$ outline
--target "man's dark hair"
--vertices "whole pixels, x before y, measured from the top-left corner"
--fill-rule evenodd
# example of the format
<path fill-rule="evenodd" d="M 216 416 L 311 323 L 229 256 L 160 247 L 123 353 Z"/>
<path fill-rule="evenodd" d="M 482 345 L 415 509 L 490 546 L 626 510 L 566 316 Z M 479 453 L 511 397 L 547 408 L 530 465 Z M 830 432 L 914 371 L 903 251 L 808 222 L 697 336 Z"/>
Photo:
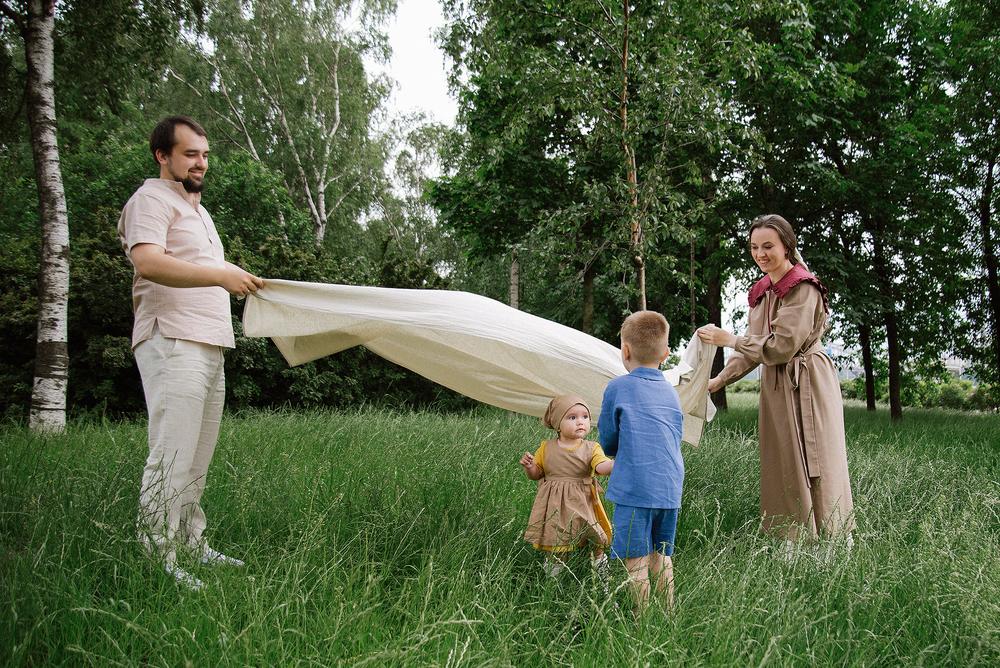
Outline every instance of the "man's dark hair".
<path fill-rule="evenodd" d="M 157 151 L 161 151 L 169 155 L 176 144 L 175 133 L 175 127 L 179 124 L 186 125 L 198 135 L 203 137 L 207 135 L 203 127 L 193 119 L 187 116 L 177 115 L 162 119 L 154 128 L 150 137 L 150 149 L 154 159 L 158 164 Z"/>

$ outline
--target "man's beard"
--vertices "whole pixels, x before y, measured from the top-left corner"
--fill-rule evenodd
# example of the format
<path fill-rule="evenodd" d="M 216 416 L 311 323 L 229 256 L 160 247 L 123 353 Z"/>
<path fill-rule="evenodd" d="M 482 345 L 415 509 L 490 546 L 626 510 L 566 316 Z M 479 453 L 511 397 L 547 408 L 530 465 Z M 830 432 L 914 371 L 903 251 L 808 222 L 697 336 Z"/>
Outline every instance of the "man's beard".
<path fill-rule="evenodd" d="M 168 167 L 169 173 L 175 182 L 181 183 L 187 193 L 198 193 L 202 192 L 204 185 L 204 174 L 203 172 L 201 181 L 196 181 L 188 176 L 183 177 L 177 174 L 172 168 Z"/>
<path fill-rule="evenodd" d="M 186 192 L 191 193 L 198 193 L 202 192 L 204 184 L 204 180 L 197 182 L 190 178 L 185 178 L 180 181 Z"/>

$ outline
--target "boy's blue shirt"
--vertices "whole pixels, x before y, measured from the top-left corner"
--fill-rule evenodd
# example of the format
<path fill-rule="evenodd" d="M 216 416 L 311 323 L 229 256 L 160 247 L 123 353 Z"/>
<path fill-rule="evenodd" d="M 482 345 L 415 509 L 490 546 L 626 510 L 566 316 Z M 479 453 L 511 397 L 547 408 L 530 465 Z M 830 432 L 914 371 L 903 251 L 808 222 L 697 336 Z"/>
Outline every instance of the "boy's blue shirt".
<path fill-rule="evenodd" d="M 600 441 L 606 455 L 616 458 L 605 496 L 614 503 L 647 508 L 680 508 L 684 470 L 680 446 L 683 429 L 683 415 L 677 392 L 658 369 L 639 367 L 627 375 L 611 380 L 605 390 L 598 426 Z"/>

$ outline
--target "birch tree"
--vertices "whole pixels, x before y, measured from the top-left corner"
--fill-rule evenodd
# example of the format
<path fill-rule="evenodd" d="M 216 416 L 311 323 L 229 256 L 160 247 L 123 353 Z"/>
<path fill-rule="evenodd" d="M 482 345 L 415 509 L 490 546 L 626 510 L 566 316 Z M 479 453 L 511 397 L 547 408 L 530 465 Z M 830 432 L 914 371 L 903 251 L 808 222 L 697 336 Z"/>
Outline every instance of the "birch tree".
<path fill-rule="evenodd" d="M 1 0 L 0 7 L 3 16 L 16 25 L 23 39 L 26 70 L 26 109 L 30 130 L 42 234 L 42 242 L 38 289 L 39 306 L 34 380 L 29 425 L 35 431 L 62 431 L 65 426 L 68 377 L 67 324 L 69 285 L 69 234 L 67 210 L 60 165 L 56 126 L 54 53 L 55 0 L 28 0 L 18 3 Z"/>
<path fill-rule="evenodd" d="M 383 60 L 387 57 L 385 38 L 379 28 L 393 5 L 375 0 L 320 0 L 304 3 L 259 0 L 249 3 L 232 0 L 219 0 L 211 5 L 205 31 L 211 45 L 207 48 L 200 42 L 190 45 L 195 62 L 172 68 L 169 74 L 208 110 L 209 127 L 243 148 L 254 158 L 282 172 L 287 189 L 311 215 L 316 245 L 323 244 L 336 221 L 352 224 L 373 200 L 386 158 L 385 147 L 374 137 L 373 120 L 389 88 L 386 81 L 367 74 L 362 57 Z M 346 26 L 351 15 L 361 16 L 362 29 L 352 33 Z"/>

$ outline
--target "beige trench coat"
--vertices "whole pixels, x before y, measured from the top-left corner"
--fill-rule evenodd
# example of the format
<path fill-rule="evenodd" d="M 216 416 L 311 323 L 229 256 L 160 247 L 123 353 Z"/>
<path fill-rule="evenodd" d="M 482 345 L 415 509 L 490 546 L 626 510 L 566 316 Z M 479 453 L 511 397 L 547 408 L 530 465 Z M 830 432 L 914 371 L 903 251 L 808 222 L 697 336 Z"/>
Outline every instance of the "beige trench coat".
<path fill-rule="evenodd" d="M 780 300 L 772 290 L 750 311 L 748 333 L 737 338 L 735 351 L 718 377 L 726 384 L 734 382 L 762 364 L 759 416 L 759 433 L 761 468 L 760 502 L 764 528 L 779 537 L 796 540 L 804 528 L 804 538 L 841 535 L 853 530 L 853 504 L 847 461 L 842 397 L 836 368 L 821 346 L 820 339 L 826 328 L 827 317 L 820 292 L 814 285 L 804 282 L 794 287 Z"/>

